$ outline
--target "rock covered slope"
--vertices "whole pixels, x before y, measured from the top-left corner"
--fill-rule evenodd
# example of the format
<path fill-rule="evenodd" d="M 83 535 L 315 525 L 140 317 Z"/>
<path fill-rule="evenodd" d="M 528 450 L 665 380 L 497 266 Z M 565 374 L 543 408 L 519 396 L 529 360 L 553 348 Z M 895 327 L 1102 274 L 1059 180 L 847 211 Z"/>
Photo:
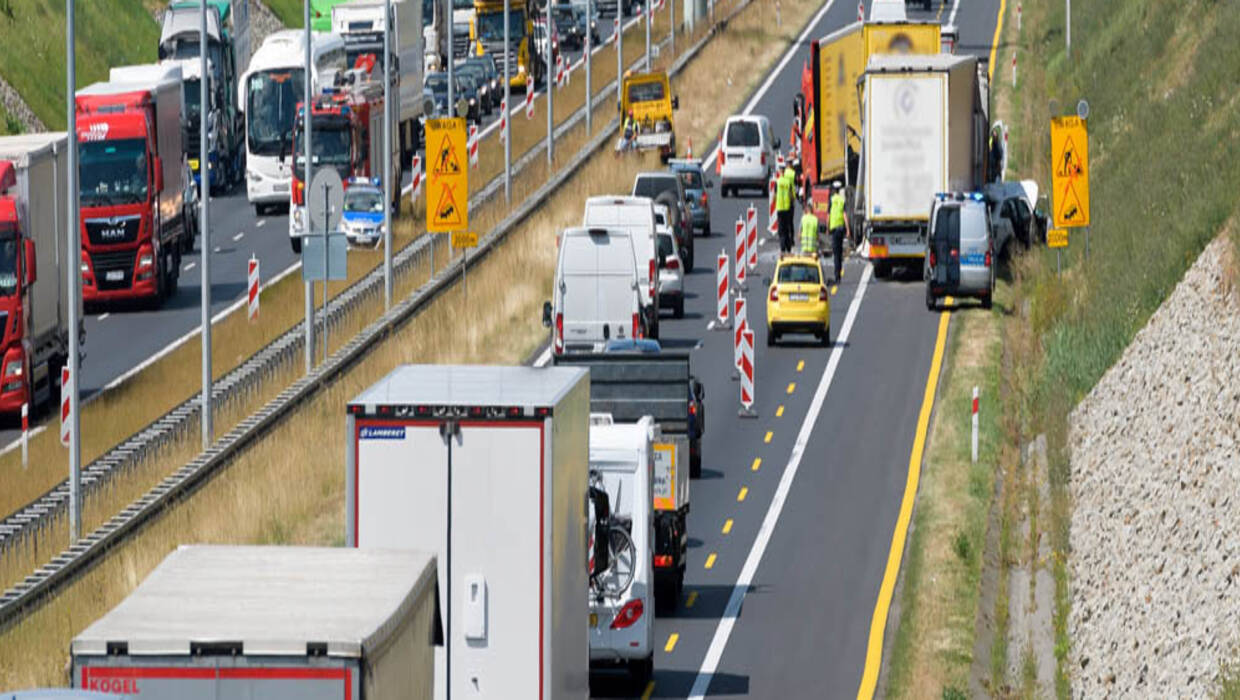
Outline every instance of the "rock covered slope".
<path fill-rule="evenodd" d="M 1069 625 L 1074 693 L 1090 697 L 1198 697 L 1207 694 L 1223 660 L 1234 659 L 1240 636 L 1240 302 L 1228 284 L 1224 259 L 1231 252 L 1225 235 L 1212 242 L 1125 352 L 1071 415 L 1071 552 L 1069 566 L 1072 601 Z"/>

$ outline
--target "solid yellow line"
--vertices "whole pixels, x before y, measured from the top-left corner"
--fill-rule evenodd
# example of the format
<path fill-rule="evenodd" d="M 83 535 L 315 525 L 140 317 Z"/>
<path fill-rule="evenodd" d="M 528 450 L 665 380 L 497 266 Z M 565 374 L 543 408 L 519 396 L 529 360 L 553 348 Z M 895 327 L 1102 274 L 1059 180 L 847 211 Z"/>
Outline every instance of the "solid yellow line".
<path fill-rule="evenodd" d="M 737 498 L 737 502 L 743 502 L 747 495 L 748 491 L 748 487 L 741 487 L 738 493 Z"/>
<path fill-rule="evenodd" d="M 686 608 L 692 608 L 697 600 L 698 595 L 697 591 L 691 591 L 688 596 L 685 605 Z"/>
<path fill-rule="evenodd" d="M 770 443 L 772 439 L 773 435 L 773 431 L 767 431 L 764 438 L 764 443 Z"/>
<path fill-rule="evenodd" d="M 652 679 L 647 685 L 641 697 L 644 700 L 649 700 L 652 694 L 655 687 L 655 683 Z"/>
<path fill-rule="evenodd" d="M 753 471 L 759 471 L 761 464 L 761 458 L 754 458 L 751 469 Z"/>
<path fill-rule="evenodd" d="M 786 391 L 787 394 L 792 394 L 795 390 L 796 386 L 794 382 L 788 384 Z"/>
<path fill-rule="evenodd" d="M 678 633 L 671 633 L 665 645 L 665 652 L 669 653 L 673 651 L 675 647 L 679 637 Z"/>
<path fill-rule="evenodd" d="M 798 372 L 802 372 L 804 368 L 805 363 L 804 360 L 800 360 L 797 365 L 796 367 L 796 371 Z"/>
<path fill-rule="evenodd" d="M 704 568 L 709 569 L 713 568 L 714 564 L 716 560 L 716 553 L 711 553 L 707 558 L 705 562 Z"/>
<path fill-rule="evenodd" d="M 784 406 L 782 405 L 778 405 L 776 413 L 776 417 L 782 417 L 784 410 Z"/>
<path fill-rule="evenodd" d="M 729 534 L 732 528 L 733 524 L 733 519 L 729 518 L 725 522 L 722 528 L 722 534 Z"/>
<path fill-rule="evenodd" d="M 997 49 L 1004 20 L 1006 5 L 1006 0 L 1000 0 L 1000 4 L 998 16 L 993 36 L 988 67 L 988 79 L 993 86 L 993 74 L 995 65 Z"/>
<path fill-rule="evenodd" d="M 868 700 L 874 695 L 881 665 L 884 633 L 896 581 L 899 571 L 912 510 L 917 491 L 925 442 L 942 362 L 950 314 L 941 311 L 936 342 L 909 460 L 906 484 L 878 597 L 871 621 L 866 657 L 858 698 Z"/>

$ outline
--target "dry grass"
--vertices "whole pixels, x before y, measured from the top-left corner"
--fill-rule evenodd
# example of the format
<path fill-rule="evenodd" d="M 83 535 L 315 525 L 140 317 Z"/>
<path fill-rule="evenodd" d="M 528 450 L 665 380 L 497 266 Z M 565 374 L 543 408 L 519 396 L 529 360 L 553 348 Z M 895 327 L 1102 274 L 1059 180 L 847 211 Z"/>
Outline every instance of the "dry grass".
<path fill-rule="evenodd" d="M 618 159 L 601 152 L 469 274 L 468 300 L 459 284 L 444 292 L 436 301 L 337 382 L 291 416 L 191 498 L 178 505 L 52 601 L 0 637 L 0 657 L 13 662 L 0 664 L 0 686 L 62 684 L 67 643 L 78 631 L 125 596 L 168 551 L 183 541 L 341 544 L 343 540 L 342 404 L 396 365 L 411 362 L 519 362 L 546 337 L 537 312 L 549 288 L 555 259 L 554 232 L 579 220 L 581 199 L 591 194 L 628 190 L 636 171 L 657 167 L 655 155 Z M 724 88 L 718 69 L 753 42 L 763 47 L 747 65 L 770 65 L 786 45 L 758 32 L 760 1 L 733 21 L 725 41 L 711 43 L 676 82 L 683 104 L 677 122 L 694 126 L 677 130 L 704 145 L 745 92 Z M 813 7 L 784 8 L 785 28 L 803 22 Z M 562 160 L 586 139 L 579 128 L 557 149 Z M 502 213 L 494 206 L 478 216 L 478 231 L 489 227 Z M 531 191 L 543 181 L 536 167 L 519 187 Z M 606 105 L 595 113 L 610 118 L 614 109 Z M 513 270 L 524 271 L 515 285 Z M 763 71 L 752 70 L 752 83 Z"/>

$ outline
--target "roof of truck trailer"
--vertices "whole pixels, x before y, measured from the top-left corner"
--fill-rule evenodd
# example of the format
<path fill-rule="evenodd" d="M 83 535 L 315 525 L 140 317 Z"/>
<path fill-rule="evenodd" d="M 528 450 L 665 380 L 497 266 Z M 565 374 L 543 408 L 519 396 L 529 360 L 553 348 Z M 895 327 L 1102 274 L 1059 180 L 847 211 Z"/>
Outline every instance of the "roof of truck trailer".
<path fill-rule="evenodd" d="M 976 56 L 939 53 L 931 55 L 905 54 L 875 54 L 871 56 L 867 68 L 867 72 L 896 72 L 947 71 L 967 63 L 977 63 Z"/>
<path fill-rule="evenodd" d="M 403 616 L 436 581 L 434 554 L 420 552 L 332 547 L 246 546 L 193 545 L 180 547 L 166 557 L 128 597 L 72 640 L 73 655 L 105 655 L 109 643 L 127 643 L 129 655 L 189 655 L 193 643 L 241 642 L 244 655 L 271 656 L 305 656 L 308 643 L 325 644 L 329 656 L 357 657 L 381 643 L 390 635 L 389 620 Z"/>
<path fill-rule="evenodd" d="M 0 137 L 0 159 L 9 160 L 15 160 L 30 154 L 50 149 L 56 143 L 67 144 L 67 132 L 63 131 L 57 132 L 40 132 Z"/>
<path fill-rule="evenodd" d="M 178 4 L 174 5 L 165 13 L 159 41 L 160 46 L 171 39 L 184 34 L 192 35 L 195 40 L 199 37 L 201 28 L 201 13 L 198 2 L 189 6 Z M 220 42 L 220 15 L 217 11 L 207 13 L 207 32 L 209 41 Z"/>
<path fill-rule="evenodd" d="M 405 365 L 397 368 L 350 402 L 351 406 L 367 407 L 382 406 L 433 406 L 542 407 L 553 406 L 586 376 L 586 370 L 579 368 L 553 367 L 539 368 L 519 366 L 447 365 Z"/>

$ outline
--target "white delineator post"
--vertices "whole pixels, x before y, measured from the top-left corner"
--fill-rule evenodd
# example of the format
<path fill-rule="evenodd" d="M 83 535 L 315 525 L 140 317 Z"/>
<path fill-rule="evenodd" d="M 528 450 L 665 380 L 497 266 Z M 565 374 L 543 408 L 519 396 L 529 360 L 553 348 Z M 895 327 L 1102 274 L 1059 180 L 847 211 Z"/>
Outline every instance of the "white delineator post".
<path fill-rule="evenodd" d="M 1012 85 L 1015 86 L 1017 82 L 1017 55 L 1015 51 L 1014 51 L 1011 64 L 1012 70 Z"/>
<path fill-rule="evenodd" d="M 22 462 L 23 470 L 28 469 L 28 403 L 23 403 L 21 409 L 21 420 L 22 436 L 21 440 L 22 454 Z"/>
<path fill-rule="evenodd" d="M 971 448 L 972 462 L 976 463 L 978 459 L 979 441 L 979 389 L 975 386 L 973 390 L 971 417 L 972 425 L 972 433 Z"/>
<path fill-rule="evenodd" d="M 754 389 L 754 334 L 752 329 L 746 328 L 742 334 L 741 351 L 740 384 L 740 398 L 741 408 L 737 414 L 741 417 L 753 418 L 757 415 L 753 408 L 755 394 Z"/>
<path fill-rule="evenodd" d="M 717 313 L 715 324 L 715 329 L 725 329 L 729 327 L 729 288 L 728 257 L 725 250 L 721 250 L 717 258 Z"/>
<path fill-rule="evenodd" d="M 506 142 L 507 138 L 507 122 L 508 116 L 507 99 L 505 98 L 501 100 L 500 113 L 499 137 L 502 142 Z"/>
<path fill-rule="evenodd" d="M 1022 3 L 1017 3 L 1017 10 L 1016 14 L 1017 20 L 1018 34 L 1021 30 L 1022 22 Z"/>
<path fill-rule="evenodd" d="M 734 349 L 734 364 L 732 376 L 733 380 L 739 378 L 739 371 L 741 367 L 741 345 L 743 341 L 743 333 L 748 330 L 747 319 L 747 307 L 745 297 L 738 295 L 734 301 L 734 322 L 733 327 Z"/>
<path fill-rule="evenodd" d="M 772 176 L 768 183 L 768 233 L 773 237 L 778 235 L 778 220 L 776 208 L 776 200 L 777 176 Z"/>
<path fill-rule="evenodd" d="M 421 156 L 415 154 L 412 159 L 411 170 L 412 179 L 411 190 L 411 206 L 415 203 L 421 191 L 423 176 L 421 161 Z"/>
<path fill-rule="evenodd" d="M 746 212 L 746 228 L 747 262 L 749 270 L 753 271 L 757 265 L 757 228 L 756 209 L 751 203 Z"/>
<path fill-rule="evenodd" d="M 250 322 L 256 321 L 259 315 L 260 268 L 258 260 L 253 254 L 248 262 L 248 318 Z"/>
<path fill-rule="evenodd" d="M 476 168 L 479 164 L 478 147 L 479 142 L 478 133 L 478 128 L 476 124 L 470 124 L 468 133 L 467 146 L 469 162 L 470 167 Z"/>
<path fill-rule="evenodd" d="M 525 111 L 527 119 L 532 119 L 535 113 L 534 108 L 534 89 L 527 89 L 525 101 Z"/>
<path fill-rule="evenodd" d="M 746 246 L 745 223 L 743 218 L 739 218 L 736 223 L 735 230 L 735 244 L 734 273 L 737 286 L 744 290 L 747 287 L 746 282 L 747 278 L 746 269 Z"/>
<path fill-rule="evenodd" d="M 62 445 L 69 447 L 73 421 L 77 418 L 72 412 L 71 396 L 71 392 L 66 390 L 70 385 L 71 379 L 71 372 L 69 367 L 63 367 L 61 373 L 61 382 L 62 392 L 60 408 L 60 415 L 61 419 L 60 428 L 60 438 Z"/>
<path fill-rule="evenodd" d="M 864 22 L 865 18 L 864 2 L 862 1 L 858 3 L 858 14 L 857 21 Z"/>

